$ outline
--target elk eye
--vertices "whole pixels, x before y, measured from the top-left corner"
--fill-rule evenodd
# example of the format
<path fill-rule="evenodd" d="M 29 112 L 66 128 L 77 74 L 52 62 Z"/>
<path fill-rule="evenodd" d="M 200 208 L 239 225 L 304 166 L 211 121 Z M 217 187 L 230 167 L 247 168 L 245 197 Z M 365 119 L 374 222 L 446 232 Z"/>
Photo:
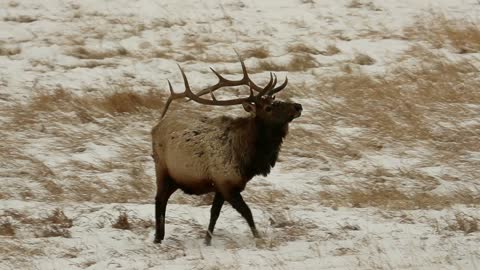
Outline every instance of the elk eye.
<path fill-rule="evenodd" d="M 266 112 L 271 112 L 272 111 L 272 107 L 270 106 L 266 106 L 265 109 Z"/>

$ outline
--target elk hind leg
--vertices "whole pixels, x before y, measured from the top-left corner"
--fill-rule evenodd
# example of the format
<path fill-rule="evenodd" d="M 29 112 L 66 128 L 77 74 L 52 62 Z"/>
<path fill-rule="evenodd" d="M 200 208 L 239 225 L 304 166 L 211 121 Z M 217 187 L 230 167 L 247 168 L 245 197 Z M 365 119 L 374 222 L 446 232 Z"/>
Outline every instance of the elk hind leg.
<path fill-rule="evenodd" d="M 235 192 L 229 196 L 227 200 L 232 206 L 238 212 L 244 217 L 248 224 L 251 230 L 253 235 L 255 238 L 259 238 L 260 236 L 255 226 L 255 225 L 252 213 L 250 209 L 243 199 L 243 198 L 240 193 L 241 192 Z"/>
<path fill-rule="evenodd" d="M 175 192 L 177 188 L 175 184 L 169 176 L 164 174 L 162 175 L 157 174 L 157 192 L 155 200 L 155 209 L 156 231 L 155 236 L 154 243 L 160 243 L 164 239 L 165 231 L 165 220 L 166 208 L 169 197 Z"/>

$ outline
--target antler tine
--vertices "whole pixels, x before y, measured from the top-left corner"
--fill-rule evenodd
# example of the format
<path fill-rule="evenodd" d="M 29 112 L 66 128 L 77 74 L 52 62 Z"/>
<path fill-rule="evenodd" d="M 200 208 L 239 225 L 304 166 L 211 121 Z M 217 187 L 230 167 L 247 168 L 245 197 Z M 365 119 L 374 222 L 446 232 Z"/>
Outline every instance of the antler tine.
<path fill-rule="evenodd" d="M 185 89 L 185 93 L 188 97 L 190 92 L 191 94 L 191 91 L 189 85 L 188 80 L 185 73 L 179 64 L 177 64 L 178 68 L 179 68 L 184 81 Z"/>
<path fill-rule="evenodd" d="M 210 70 L 216 75 L 219 80 L 219 83 L 225 81 L 229 81 L 226 79 L 217 72 L 211 67 L 210 66 Z"/>
<path fill-rule="evenodd" d="M 288 83 L 288 77 L 285 77 L 285 80 L 283 84 L 277 87 L 272 89 L 272 90 L 268 92 L 268 95 L 271 96 L 279 92 L 285 88 Z"/>
<path fill-rule="evenodd" d="M 235 50 L 234 49 L 235 53 L 236 53 L 241 65 L 243 76 L 242 81 L 245 83 L 250 83 L 252 82 L 249 78 L 247 69 L 245 64 L 239 53 Z"/>
<path fill-rule="evenodd" d="M 164 117 L 169 107 L 169 106 L 173 99 L 170 97 L 169 97 L 165 104 L 164 108 L 162 112 L 161 117 L 162 118 Z"/>
<path fill-rule="evenodd" d="M 210 91 L 210 95 L 212 99 L 212 100 L 216 101 L 217 100 L 213 93 L 213 91 Z"/>
<path fill-rule="evenodd" d="M 242 69 L 243 77 L 241 81 L 245 83 L 246 84 L 248 83 L 253 89 L 259 92 L 263 90 L 264 89 L 258 86 L 249 78 L 247 69 L 245 64 L 242 58 L 238 52 L 238 51 L 234 49 L 235 52 L 240 62 Z"/>
<path fill-rule="evenodd" d="M 270 91 L 275 84 L 276 80 L 271 72 L 270 73 L 270 79 L 269 83 L 254 97 L 257 99 L 261 98 L 263 96 Z"/>
<path fill-rule="evenodd" d="M 273 74 L 274 78 L 274 81 L 268 92 L 270 92 L 273 88 L 274 90 L 274 86 L 275 87 L 277 82 L 277 78 L 276 74 Z"/>
<path fill-rule="evenodd" d="M 171 102 L 175 99 L 183 98 L 185 97 L 185 93 L 175 93 L 171 84 L 169 80 L 167 80 L 171 96 L 170 94 L 170 96 L 167 100 L 163 111 L 161 117 L 162 118 L 164 117 L 168 109 Z"/>

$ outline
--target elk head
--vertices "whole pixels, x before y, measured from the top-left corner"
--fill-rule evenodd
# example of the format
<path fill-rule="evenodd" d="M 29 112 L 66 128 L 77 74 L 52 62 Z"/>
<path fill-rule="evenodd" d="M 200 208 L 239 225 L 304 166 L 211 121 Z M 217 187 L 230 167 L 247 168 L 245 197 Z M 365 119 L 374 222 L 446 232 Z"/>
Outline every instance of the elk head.
<path fill-rule="evenodd" d="M 303 108 L 301 104 L 281 101 L 275 101 L 275 97 L 266 96 L 261 98 L 253 103 L 245 102 L 242 105 L 245 110 L 264 122 L 264 123 L 272 125 L 283 125 L 290 122 L 294 119 L 300 116 Z"/>

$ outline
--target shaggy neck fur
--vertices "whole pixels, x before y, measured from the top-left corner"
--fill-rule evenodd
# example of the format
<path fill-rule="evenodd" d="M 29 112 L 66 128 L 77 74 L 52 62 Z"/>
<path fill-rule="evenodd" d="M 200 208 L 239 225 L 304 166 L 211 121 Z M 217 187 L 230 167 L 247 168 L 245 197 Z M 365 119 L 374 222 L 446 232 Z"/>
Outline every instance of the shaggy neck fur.
<path fill-rule="evenodd" d="M 239 170 L 242 177 L 247 181 L 257 175 L 267 176 L 276 163 L 282 142 L 288 131 L 288 123 L 274 125 L 266 123 L 256 118 L 242 118 L 234 120 L 234 125 L 237 130 L 238 137 L 236 142 L 233 146 L 233 153 L 239 162 Z"/>

